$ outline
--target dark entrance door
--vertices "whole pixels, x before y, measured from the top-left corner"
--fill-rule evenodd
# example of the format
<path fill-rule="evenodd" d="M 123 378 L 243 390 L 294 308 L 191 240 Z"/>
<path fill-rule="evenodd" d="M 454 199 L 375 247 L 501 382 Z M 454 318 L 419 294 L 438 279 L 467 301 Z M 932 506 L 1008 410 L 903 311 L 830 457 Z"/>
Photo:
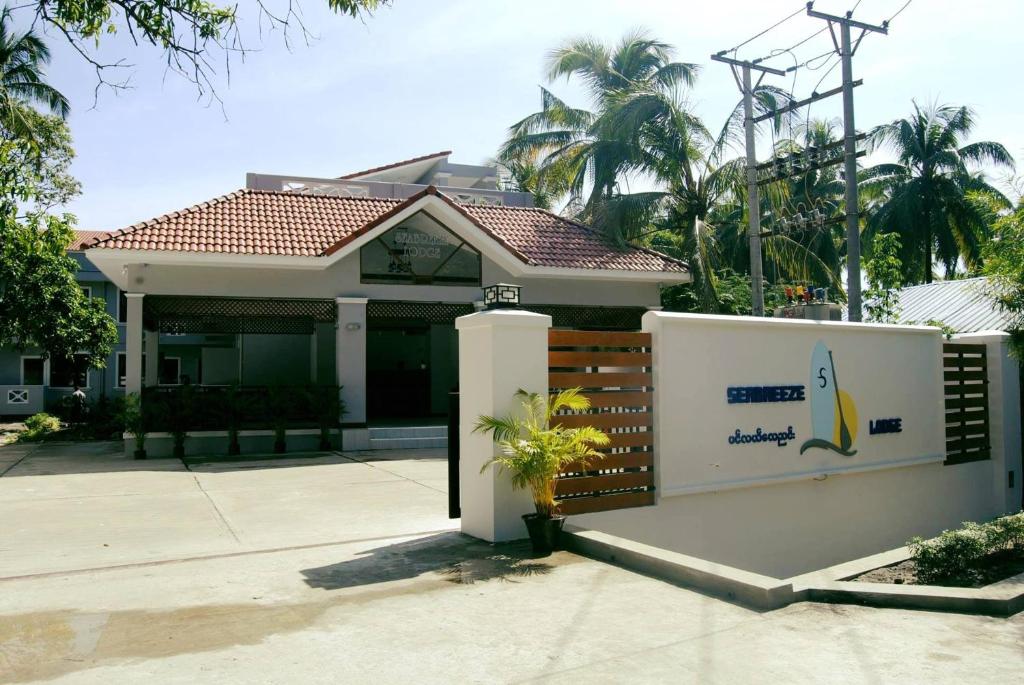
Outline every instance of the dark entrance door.
<path fill-rule="evenodd" d="M 457 383 L 458 372 L 457 339 L 453 324 L 447 323 L 433 323 L 421 320 L 399 319 L 369 319 L 367 333 L 367 416 L 370 423 L 422 421 L 426 420 L 443 422 L 448 412 L 448 393 Z"/>

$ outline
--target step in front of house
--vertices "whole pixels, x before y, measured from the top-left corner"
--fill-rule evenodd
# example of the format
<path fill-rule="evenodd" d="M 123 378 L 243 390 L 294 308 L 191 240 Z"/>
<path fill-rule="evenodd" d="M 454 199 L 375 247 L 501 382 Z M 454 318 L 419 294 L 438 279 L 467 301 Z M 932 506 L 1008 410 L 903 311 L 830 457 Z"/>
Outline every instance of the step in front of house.
<path fill-rule="evenodd" d="M 443 448 L 447 447 L 447 425 L 434 426 L 373 427 L 369 428 L 369 437 L 370 449 L 404 449 Z"/>

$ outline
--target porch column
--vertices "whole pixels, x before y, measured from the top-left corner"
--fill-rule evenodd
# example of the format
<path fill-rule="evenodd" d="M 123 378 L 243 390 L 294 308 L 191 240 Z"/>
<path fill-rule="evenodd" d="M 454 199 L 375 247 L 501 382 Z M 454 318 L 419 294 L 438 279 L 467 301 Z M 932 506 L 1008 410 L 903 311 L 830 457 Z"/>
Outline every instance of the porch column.
<path fill-rule="evenodd" d="M 145 364 L 144 383 L 145 387 L 152 387 L 158 385 L 159 353 L 159 331 L 146 330 L 145 333 Z"/>
<path fill-rule="evenodd" d="M 142 388 L 143 321 L 143 293 L 126 293 L 127 309 L 126 338 L 126 393 L 140 393 Z"/>
<path fill-rule="evenodd" d="M 480 472 L 484 463 L 498 453 L 491 436 L 472 431 L 479 415 L 501 416 L 522 411 L 514 394 L 519 388 L 546 395 L 548 391 L 548 333 L 552 320 L 550 316 L 518 310 L 491 310 L 460 317 L 455 322 L 459 337 L 459 372 L 460 412 L 459 419 L 461 532 L 492 542 L 523 538 L 527 531 L 520 516 L 534 511 L 529 491 L 513 491 L 509 475 L 492 468 Z"/>
<path fill-rule="evenodd" d="M 345 412 L 341 418 L 343 426 L 343 449 L 369 449 L 369 439 L 366 423 L 366 308 L 368 297 L 337 297 L 336 354 L 336 382 L 341 388 L 340 396 L 344 404 Z"/>

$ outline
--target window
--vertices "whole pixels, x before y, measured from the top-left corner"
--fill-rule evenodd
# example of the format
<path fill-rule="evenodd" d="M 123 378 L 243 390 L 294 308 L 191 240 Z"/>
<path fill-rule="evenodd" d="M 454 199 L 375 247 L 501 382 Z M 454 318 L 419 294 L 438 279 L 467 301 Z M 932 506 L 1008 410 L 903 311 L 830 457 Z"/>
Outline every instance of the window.
<path fill-rule="evenodd" d="M 46 385 L 46 365 L 45 360 L 40 357 L 25 356 L 21 358 L 21 385 Z"/>
<path fill-rule="evenodd" d="M 92 298 L 92 287 L 83 285 L 82 284 L 81 288 L 87 300 Z"/>
<path fill-rule="evenodd" d="M 119 289 L 118 292 L 117 319 L 118 323 L 127 323 L 127 298 L 125 292 Z"/>
<path fill-rule="evenodd" d="M 159 383 L 162 385 L 180 385 L 180 367 L 181 365 L 179 357 L 164 357 L 160 360 L 159 373 Z"/>
<path fill-rule="evenodd" d="M 85 354 L 76 354 L 71 359 L 51 358 L 50 363 L 50 386 L 56 388 L 72 388 L 77 387 L 85 389 L 89 387 L 89 376 L 88 372 L 89 356 Z"/>
<path fill-rule="evenodd" d="M 126 352 L 117 352 L 116 371 L 116 383 L 115 387 L 124 389 L 126 387 L 127 369 L 127 359 Z M 142 356 L 142 369 L 141 380 L 144 385 L 145 381 L 146 356 L 144 353 Z"/>
<path fill-rule="evenodd" d="M 480 253 L 424 212 L 420 212 L 368 243 L 360 250 L 361 266 L 361 279 L 363 283 L 461 285 L 481 285 L 481 257 Z"/>

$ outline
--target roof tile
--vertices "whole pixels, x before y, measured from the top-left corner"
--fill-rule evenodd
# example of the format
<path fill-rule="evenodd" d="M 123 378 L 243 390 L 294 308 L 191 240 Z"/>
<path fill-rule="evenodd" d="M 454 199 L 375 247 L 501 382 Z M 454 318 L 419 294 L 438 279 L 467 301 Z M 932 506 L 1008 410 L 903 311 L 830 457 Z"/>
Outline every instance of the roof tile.
<path fill-rule="evenodd" d="M 414 199 L 352 198 L 245 189 L 111 233 L 109 237 L 92 245 L 99 248 L 303 256 L 324 256 L 384 219 L 386 215 Z M 542 209 L 496 206 L 460 205 L 432 189 L 461 213 L 529 265 L 549 267 L 685 273 L 685 264 L 644 248 L 613 246 L 590 228 Z"/>

